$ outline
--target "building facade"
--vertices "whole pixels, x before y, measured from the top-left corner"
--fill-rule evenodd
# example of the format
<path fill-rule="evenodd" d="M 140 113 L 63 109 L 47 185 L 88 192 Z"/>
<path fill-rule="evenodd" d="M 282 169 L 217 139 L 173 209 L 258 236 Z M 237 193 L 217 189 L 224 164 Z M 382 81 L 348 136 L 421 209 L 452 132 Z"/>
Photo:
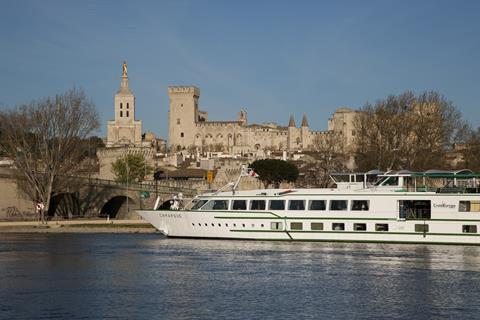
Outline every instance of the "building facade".
<path fill-rule="evenodd" d="M 320 139 L 326 134 L 333 132 L 344 134 L 347 142 L 352 142 L 354 134 L 354 127 L 353 122 L 357 111 L 343 108 L 336 111 L 328 123 L 328 131 L 312 131 L 309 127 L 307 117 L 304 113 L 300 127 L 296 126 L 293 116 L 290 117 L 288 126 L 281 126 L 274 123 L 248 125 L 246 110 L 240 109 L 237 120 L 225 121 L 208 121 L 208 113 L 199 109 L 200 90 L 193 86 L 172 86 L 168 88 L 169 100 L 169 130 L 168 145 L 171 151 L 189 150 L 194 151 L 221 151 L 233 153 L 253 152 L 259 150 L 285 150 L 289 151 L 304 150 L 310 150 L 314 148 L 315 140 Z"/>

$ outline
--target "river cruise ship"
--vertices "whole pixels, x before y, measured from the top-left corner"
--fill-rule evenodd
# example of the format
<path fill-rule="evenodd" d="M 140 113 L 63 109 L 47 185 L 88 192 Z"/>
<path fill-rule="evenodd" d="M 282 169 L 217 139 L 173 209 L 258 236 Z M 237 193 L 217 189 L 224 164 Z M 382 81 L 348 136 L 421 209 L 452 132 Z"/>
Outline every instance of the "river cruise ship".
<path fill-rule="evenodd" d="M 170 237 L 228 239 L 320 241 L 465 244 L 480 245 L 480 174 L 474 174 L 470 170 L 452 171 L 431 170 L 426 172 L 415 172 L 403 171 L 382 173 L 375 171 L 364 173 L 332 174 L 331 177 L 336 184 L 336 188 L 320 189 L 275 189 L 236 191 L 232 183 L 231 190 L 197 196 L 189 204 L 183 205 L 180 196 L 168 201 L 155 210 L 142 210 L 138 213 L 162 233 Z"/>

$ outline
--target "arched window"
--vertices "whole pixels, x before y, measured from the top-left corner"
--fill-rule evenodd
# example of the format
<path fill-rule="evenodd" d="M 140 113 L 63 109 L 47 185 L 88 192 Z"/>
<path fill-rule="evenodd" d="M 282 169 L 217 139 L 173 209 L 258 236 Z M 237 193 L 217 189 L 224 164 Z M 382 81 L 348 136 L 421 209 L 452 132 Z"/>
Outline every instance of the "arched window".
<path fill-rule="evenodd" d="M 120 111 L 120 117 L 123 117 L 123 111 Z"/>
<path fill-rule="evenodd" d="M 129 109 L 129 103 L 127 101 L 127 107 L 125 108 Z"/>
<path fill-rule="evenodd" d="M 126 113 L 126 117 L 129 117 L 129 111 L 127 109 Z"/>
<path fill-rule="evenodd" d="M 121 102 L 120 104 L 120 109 L 122 109 L 123 108 L 123 104 Z"/>

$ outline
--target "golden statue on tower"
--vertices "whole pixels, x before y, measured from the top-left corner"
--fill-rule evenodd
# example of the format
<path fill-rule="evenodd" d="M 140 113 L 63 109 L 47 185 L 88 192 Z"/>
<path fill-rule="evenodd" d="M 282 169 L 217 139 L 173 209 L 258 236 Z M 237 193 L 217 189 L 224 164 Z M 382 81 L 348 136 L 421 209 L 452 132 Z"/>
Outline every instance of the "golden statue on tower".
<path fill-rule="evenodd" d="M 122 76 L 125 76 L 126 78 L 127 74 L 127 65 L 126 61 L 124 61 L 122 67 Z"/>

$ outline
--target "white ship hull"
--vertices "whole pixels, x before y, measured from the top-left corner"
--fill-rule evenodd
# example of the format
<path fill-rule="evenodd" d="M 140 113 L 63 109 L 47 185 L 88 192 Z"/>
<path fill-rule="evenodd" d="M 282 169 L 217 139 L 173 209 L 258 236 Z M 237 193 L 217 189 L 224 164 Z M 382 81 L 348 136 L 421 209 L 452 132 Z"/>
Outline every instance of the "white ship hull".
<path fill-rule="evenodd" d="M 480 245 L 480 233 L 462 233 L 462 227 L 466 222 L 470 225 L 480 225 L 480 220 L 471 221 L 453 220 L 449 221 L 439 220 L 420 221 L 416 220 L 376 219 L 326 218 L 298 218 L 292 217 L 280 218 L 267 214 L 243 215 L 220 212 L 174 211 L 139 211 L 139 214 L 161 232 L 169 237 L 233 239 L 270 240 L 303 241 L 334 241 L 357 242 L 426 243 L 451 244 L 463 244 Z M 421 232 L 415 231 L 415 224 L 428 224 L 429 228 L 428 232 Z M 293 230 L 289 227 L 292 222 L 301 222 L 304 230 Z M 389 231 L 375 231 L 376 224 L 388 224 Z M 354 231 L 354 226 L 357 223 L 366 224 L 366 231 Z M 312 223 L 323 224 L 325 230 L 311 230 Z M 344 224 L 344 230 L 332 230 L 332 224 Z M 271 224 L 282 223 L 280 230 L 273 230 Z"/>

